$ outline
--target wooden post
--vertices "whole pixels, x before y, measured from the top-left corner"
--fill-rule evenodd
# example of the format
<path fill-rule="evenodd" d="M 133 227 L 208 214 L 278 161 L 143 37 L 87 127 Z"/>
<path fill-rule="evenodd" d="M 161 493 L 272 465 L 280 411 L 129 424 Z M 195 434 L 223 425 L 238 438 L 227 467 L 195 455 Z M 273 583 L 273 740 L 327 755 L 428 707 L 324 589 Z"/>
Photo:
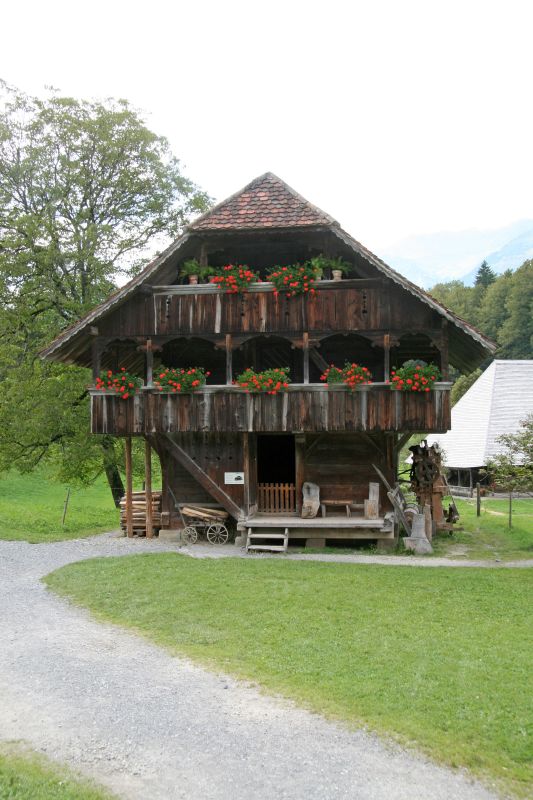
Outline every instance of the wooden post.
<path fill-rule="evenodd" d="M 385 334 L 384 337 L 384 381 L 389 383 L 390 377 L 390 334 Z"/>
<path fill-rule="evenodd" d="M 480 483 L 481 482 L 476 482 L 476 511 L 477 517 L 480 517 L 481 507 Z"/>
<path fill-rule="evenodd" d="M 449 380 L 449 366 L 448 343 L 448 324 L 447 320 L 443 319 L 442 322 L 442 333 L 441 356 L 441 367 L 442 377 L 445 381 Z"/>
<path fill-rule="evenodd" d="M 133 535 L 133 519 L 132 496 L 133 491 L 132 472 L 132 442 L 131 437 L 127 436 L 125 440 L 125 456 L 126 478 L 126 528 L 127 536 L 131 538 Z"/>
<path fill-rule="evenodd" d="M 149 337 L 146 342 L 146 386 L 153 386 L 153 356 L 152 341 Z"/>
<path fill-rule="evenodd" d="M 303 336 L 303 378 L 304 384 L 309 384 L 309 333 L 304 331 Z"/>
<path fill-rule="evenodd" d="M 512 490 L 509 490 L 509 507 L 508 522 L 508 526 L 511 530 L 512 526 Z"/>
<path fill-rule="evenodd" d="M 232 334 L 226 334 L 225 340 L 226 362 L 226 385 L 232 385 Z"/>
<path fill-rule="evenodd" d="M 296 511 L 300 516 L 303 502 L 302 489 L 305 477 L 305 435 L 301 434 L 295 436 L 295 505 Z"/>
<path fill-rule="evenodd" d="M 246 432 L 242 434 L 243 453 L 244 491 L 243 500 L 244 512 L 246 516 L 250 515 L 251 498 L 250 495 L 250 457 L 249 440 L 250 434 Z"/>
<path fill-rule="evenodd" d="M 145 498 L 146 516 L 145 520 L 146 524 L 146 538 L 152 538 L 153 536 L 152 496 L 152 474 L 151 451 L 151 447 L 149 441 L 145 438 Z"/>

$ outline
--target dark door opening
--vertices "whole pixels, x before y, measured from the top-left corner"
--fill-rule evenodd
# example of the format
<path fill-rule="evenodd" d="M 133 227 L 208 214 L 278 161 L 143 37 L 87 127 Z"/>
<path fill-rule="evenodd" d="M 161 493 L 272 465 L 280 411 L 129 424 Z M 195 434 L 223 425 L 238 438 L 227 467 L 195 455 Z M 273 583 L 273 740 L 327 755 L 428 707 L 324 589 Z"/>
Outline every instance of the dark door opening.
<path fill-rule="evenodd" d="M 295 443 L 293 435 L 257 435 L 257 442 L 258 511 L 265 513 L 293 513 L 295 509 Z"/>

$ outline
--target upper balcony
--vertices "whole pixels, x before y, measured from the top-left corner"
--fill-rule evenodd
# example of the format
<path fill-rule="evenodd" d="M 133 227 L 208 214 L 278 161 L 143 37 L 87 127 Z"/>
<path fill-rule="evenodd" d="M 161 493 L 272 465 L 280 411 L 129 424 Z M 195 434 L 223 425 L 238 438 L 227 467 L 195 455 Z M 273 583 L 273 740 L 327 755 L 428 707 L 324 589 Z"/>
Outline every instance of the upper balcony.
<path fill-rule="evenodd" d="M 181 432 L 254 432 L 259 433 L 296 432 L 446 432 L 450 426 L 450 383 L 441 382 L 427 393 L 392 391 L 389 383 L 362 385 L 351 391 L 342 386 L 327 386 L 315 384 L 293 384 L 284 392 L 277 395 L 251 394 L 236 386 L 207 386 L 192 394 L 168 394 L 146 388 L 139 394 L 126 400 L 112 394 L 91 390 L 91 427 L 93 433 L 121 436 Z"/>

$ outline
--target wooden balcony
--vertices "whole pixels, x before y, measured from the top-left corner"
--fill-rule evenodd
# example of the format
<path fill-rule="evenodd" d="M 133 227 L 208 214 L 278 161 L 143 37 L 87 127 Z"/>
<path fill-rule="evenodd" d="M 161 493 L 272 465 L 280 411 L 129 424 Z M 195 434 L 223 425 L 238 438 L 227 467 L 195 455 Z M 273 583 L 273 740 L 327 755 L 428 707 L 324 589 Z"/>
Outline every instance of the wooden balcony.
<path fill-rule="evenodd" d="M 208 386 L 193 394 L 173 394 L 157 392 L 146 388 L 137 396 L 124 400 L 114 395 L 91 390 L 91 432 L 118 436 L 186 432 L 255 432 L 259 433 L 302 432 L 444 432 L 450 428 L 450 383 L 437 383 L 430 393 L 408 393 L 392 391 L 389 384 L 377 383 L 350 391 L 343 387 L 330 387 L 315 384 L 299 385 L 293 384 L 286 392 L 273 396 L 266 394 L 250 394 L 237 386 Z"/>

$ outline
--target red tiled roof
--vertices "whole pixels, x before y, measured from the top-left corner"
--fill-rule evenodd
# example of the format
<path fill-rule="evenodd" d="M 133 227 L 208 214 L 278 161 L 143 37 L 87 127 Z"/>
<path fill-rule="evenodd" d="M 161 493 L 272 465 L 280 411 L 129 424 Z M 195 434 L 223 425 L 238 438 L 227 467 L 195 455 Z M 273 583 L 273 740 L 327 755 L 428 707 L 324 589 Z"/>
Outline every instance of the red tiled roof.
<path fill-rule="evenodd" d="M 267 228 L 291 228 L 305 226 L 339 225 L 333 218 L 307 201 L 273 173 L 268 172 L 254 180 L 243 189 L 219 204 L 188 226 L 191 231 L 206 230 L 254 229 Z"/>

